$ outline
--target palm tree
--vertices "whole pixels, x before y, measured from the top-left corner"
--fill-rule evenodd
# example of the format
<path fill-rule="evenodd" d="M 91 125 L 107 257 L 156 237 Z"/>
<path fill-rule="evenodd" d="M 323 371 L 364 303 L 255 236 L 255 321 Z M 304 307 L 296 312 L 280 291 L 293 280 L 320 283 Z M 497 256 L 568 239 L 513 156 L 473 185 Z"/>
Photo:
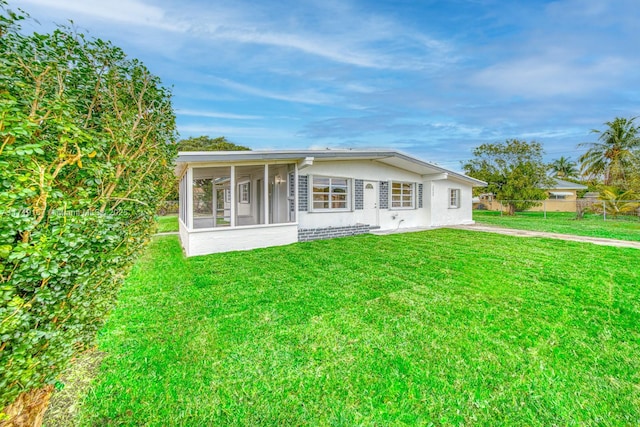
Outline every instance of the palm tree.
<path fill-rule="evenodd" d="M 622 191 L 612 187 L 606 187 L 601 190 L 599 198 L 605 202 L 604 206 L 605 206 L 607 213 L 615 217 L 619 214 L 630 214 L 635 215 L 640 207 L 640 203 L 638 200 L 640 195 L 632 190 Z"/>
<path fill-rule="evenodd" d="M 549 166 L 549 167 L 553 172 L 556 177 L 561 178 L 566 178 L 577 177 L 578 173 L 576 168 L 577 164 L 568 158 L 562 156 L 558 159 L 553 161 Z"/>
<path fill-rule="evenodd" d="M 633 124 L 636 117 L 630 119 L 622 118 L 615 118 L 613 122 L 606 122 L 607 130 L 601 131 L 592 129 L 592 133 L 597 133 L 599 142 L 583 143 L 578 145 L 590 147 L 579 159 L 581 166 L 581 173 L 592 178 L 603 177 L 605 185 L 620 185 L 625 186 L 626 175 L 638 159 L 638 153 L 640 149 L 640 127 Z"/>

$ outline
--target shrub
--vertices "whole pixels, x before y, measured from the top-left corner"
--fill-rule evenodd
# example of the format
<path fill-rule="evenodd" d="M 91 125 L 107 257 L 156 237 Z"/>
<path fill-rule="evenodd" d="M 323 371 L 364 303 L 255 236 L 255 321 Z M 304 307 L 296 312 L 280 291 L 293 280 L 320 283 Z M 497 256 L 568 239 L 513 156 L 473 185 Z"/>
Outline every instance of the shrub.
<path fill-rule="evenodd" d="M 159 202 L 173 181 L 171 163 L 175 155 L 175 121 L 169 92 L 139 61 L 127 58 L 123 51 L 108 42 L 87 38 L 62 27 L 50 34 L 23 35 L 18 24 L 23 17 L 6 9 L 6 3 L 0 1 L 0 200 L 0 408 L 7 408 L 20 395 L 52 383 L 73 355 L 90 345 L 114 302 L 118 289 L 130 266 L 154 230 L 154 218 Z"/>

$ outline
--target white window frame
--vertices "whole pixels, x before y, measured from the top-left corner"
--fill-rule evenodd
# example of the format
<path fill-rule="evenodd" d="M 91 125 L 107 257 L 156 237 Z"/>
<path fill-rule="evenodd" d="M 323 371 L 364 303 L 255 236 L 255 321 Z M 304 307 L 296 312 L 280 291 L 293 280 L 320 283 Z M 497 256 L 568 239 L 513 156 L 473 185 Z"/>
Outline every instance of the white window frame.
<path fill-rule="evenodd" d="M 308 186 L 309 196 L 309 212 L 346 212 L 351 211 L 353 190 L 353 181 L 351 178 L 334 176 L 314 175 L 309 175 L 309 182 Z M 314 181 L 316 178 L 329 179 L 329 208 L 316 208 L 314 205 Z M 346 180 L 346 199 L 345 208 L 335 208 L 331 207 L 331 197 L 333 193 L 331 190 L 333 188 L 332 181 L 333 179 L 340 180 Z"/>
<path fill-rule="evenodd" d="M 250 202 L 250 181 L 243 181 L 238 184 L 238 202 L 244 204 L 249 204 Z"/>
<path fill-rule="evenodd" d="M 461 206 L 461 189 L 459 188 L 449 188 L 448 195 L 448 199 L 449 209 L 459 209 Z M 455 193 L 455 198 L 454 196 Z"/>
<path fill-rule="evenodd" d="M 416 205 L 416 183 L 407 181 L 391 181 L 389 187 L 389 200 L 388 204 L 390 210 L 400 210 L 415 209 Z M 400 201 L 400 206 L 394 206 L 393 195 L 393 188 L 394 184 L 401 184 Z M 404 206 L 405 201 L 403 199 L 406 194 L 404 193 L 403 188 L 403 184 L 409 184 L 411 198 L 410 202 L 410 206 Z"/>

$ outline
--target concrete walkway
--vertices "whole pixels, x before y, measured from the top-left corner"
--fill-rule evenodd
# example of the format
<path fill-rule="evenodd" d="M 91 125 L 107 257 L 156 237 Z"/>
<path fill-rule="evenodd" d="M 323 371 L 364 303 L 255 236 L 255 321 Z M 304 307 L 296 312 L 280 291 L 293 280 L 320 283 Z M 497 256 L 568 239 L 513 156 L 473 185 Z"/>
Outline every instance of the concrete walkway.
<path fill-rule="evenodd" d="M 462 225 L 443 227 L 446 228 L 461 229 L 473 231 L 494 233 L 522 237 L 526 237 L 549 238 L 569 241 L 584 242 L 607 246 L 622 247 L 640 249 L 640 242 L 636 241 L 629 241 L 614 239 L 572 235 L 556 233 L 524 230 L 477 224 L 470 225 Z M 393 230 L 371 230 L 371 234 L 383 235 L 414 232 L 430 230 L 442 227 L 413 227 L 411 228 L 400 228 Z M 178 235 L 178 232 L 164 232 L 162 233 L 156 233 L 155 236 Z"/>
<path fill-rule="evenodd" d="M 580 242 L 586 242 L 599 245 L 631 248 L 640 249 L 640 242 L 605 238 L 571 235 L 556 233 L 514 229 L 478 224 L 471 225 L 463 225 L 447 227 L 450 228 L 461 229 L 474 231 L 495 233 L 523 237 L 529 237 L 548 238 Z"/>
<path fill-rule="evenodd" d="M 175 235 L 179 235 L 179 232 L 175 231 L 177 232 L 163 232 L 155 233 L 154 236 L 162 236 Z"/>

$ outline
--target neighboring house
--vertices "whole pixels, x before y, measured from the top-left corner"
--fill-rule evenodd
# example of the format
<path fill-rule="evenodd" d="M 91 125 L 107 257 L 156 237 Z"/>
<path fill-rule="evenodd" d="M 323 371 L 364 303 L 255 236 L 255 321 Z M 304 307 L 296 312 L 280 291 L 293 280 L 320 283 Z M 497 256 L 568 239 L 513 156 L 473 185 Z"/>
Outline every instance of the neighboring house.
<path fill-rule="evenodd" d="M 530 208 L 529 211 L 542 211 L 546 210 L 548 212 L 576 212 L 577 202 L 577 191 L 582 190 L 586 190 L 588 187 L 584 185 L 562 180 L 558 178 L 551 178 L 555 181 L 553 186 L 547 190 L 548 198 L 543 204 Z"/>
<path fill-rule="evenodd" d="M 367 150 L 323 150 L 277 151 L 182 152 L 178 154 L 176 171 L 180 179 L 180 201 L 179 224 L 181 241 L 187 256 L 288 244 L 295 242 L 366 233 L 372 230 L 395 230 L 401 228 L 419 228 L 472 223 L 472 187 L 486 185 L 481 181 L 395 151 Z"/>
<path fill-rule="evenodd" d="M 555 178 L 551 178 L 554 182 L 551 188 L 546 190 L 548 198 L 540 203 L 540 205 L 529 208 L 528 211 L 568 212 L 576 212 L 577 202 L 577 191 L 586 190 L 587 186 Z M 499 210 L 504 207 L 495 197 L 492 193 L 485 193 L 473 198 L 473 209 Z"/>

